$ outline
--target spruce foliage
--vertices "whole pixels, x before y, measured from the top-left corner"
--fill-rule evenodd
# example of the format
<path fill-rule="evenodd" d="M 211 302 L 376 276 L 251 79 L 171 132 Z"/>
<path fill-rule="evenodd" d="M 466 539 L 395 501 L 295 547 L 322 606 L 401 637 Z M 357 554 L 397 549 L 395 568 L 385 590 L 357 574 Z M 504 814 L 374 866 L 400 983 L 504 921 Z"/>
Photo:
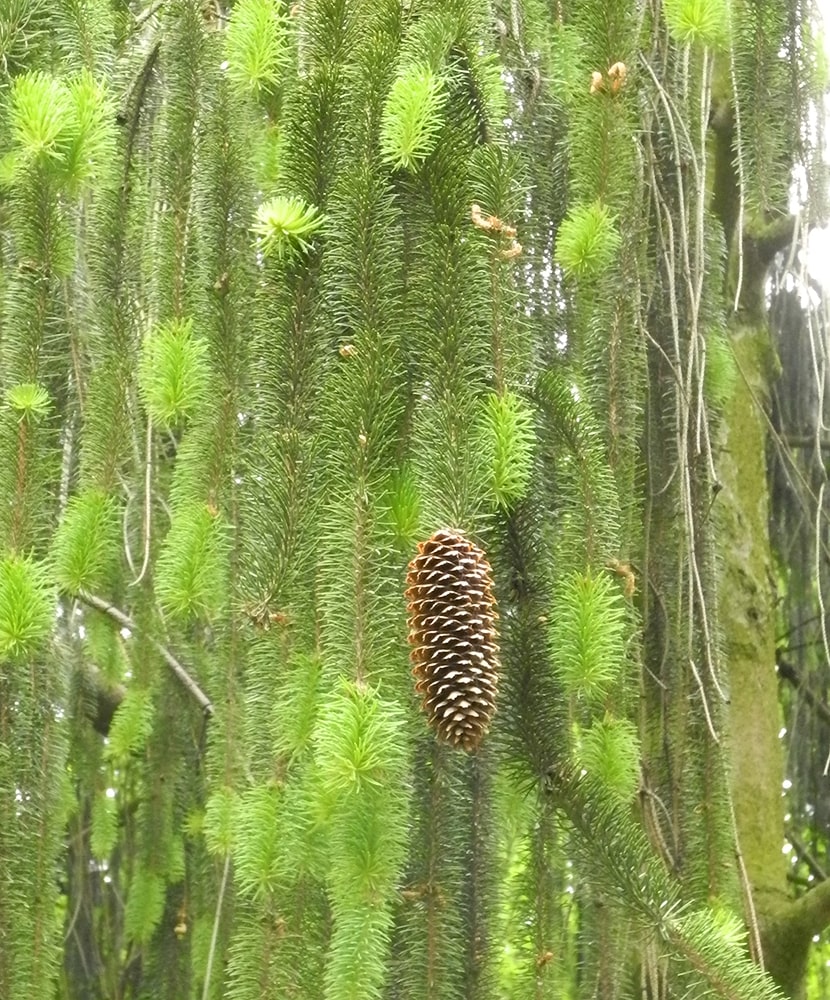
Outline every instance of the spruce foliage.
<path fill-rule="evenodd" d="M 289 55 L 286 20 L 278 4 L 270 0 L 241 0 L 233 9 L 228 25 L 226 43 L 226 51 L 229 77 L 240 89 L 249 91 L 256 97 L 263 93 L 272 91 L 278 86 L 281 72 L 284 68 Z"/>
<path fill-rule="evenodd" d="M 728 5 L 721 0 L 668 0 L 664 9 L 666 20 L 672 34 L 679 42 L 716 47 L 724 45 L 728 36 Z"/>
<path fill-rule="evenodd" d="M 384 159 L 394 168 L 402 167 L 412 171 L 433 151 L 443 123 L 441 113 L 447 97 L 444 82 L 429 65 L 416 64 L 406 67 L 404 73 L 396 77 L 385 105 L 381 136 L 381 148 Z"/>
<path fill-rule="evenodd" d="M 198 411 L 207 394 L 209 370 L 206 360 L 206 344 L 194 337 L 191 320 L 171 322 L 153 331 L 143 343 L 139 372 L 139 389 L 152 420 L 163 428 L 174 427 Z"/>
<path fill-rule="evenodd" d="M 614 259 L 620 244 L 620 237 L 606 208 L 597 202 L 587 206 L 580 206 L 562 222 L 557 236 L 556 259 L 567 275 L 585 277 L 601 273 Z"/>
<path fill-rule="evenodd" d="M 30 656 L 45 642 L 50 634 L 52 603 L 47 576 L 42 567 L 29 559 L 9 556 L 0 563 L 0 655 L 13 660 Z"/>
<path fill-rule="evenodd" d="M 642 6 L 623 0 L 306 0 L 6 2 L 0 37 L 0 997 L 346 1000 L 388 997 L 427 1000 L 665 996 L 771 1000 L 780 994 L 745 952 L 758 934 L 733 830 L 718 594 L 717 433 L 740 375 L 727 331 L 742 282 L 764 301 L 753 251 L 776 239 L 794 168 L 810 180 L 818 157 L 806 123 L 817 80 L 810 4 L 674 0 Z M 419 540 L 472 538 L 488 560 L 484 631 L 500 707 L 455 747 L 437 742 L 419 714 L 419 692 L 446 711 L 459 690 L 424 691 L 435 678 L 412 675 L 407 639 L 406 568 Z M 436 663 L 465 628 L 450 636 L 424 612 L 417 626 Z M 439 607 L 470 608 L 448 587 Z"/>
<path fill-rule="evenodd" d="M 63 518 L 54 538 L 52 555 L 55 578 L 60 586 L 72 594 L 84 589 L 96 591 L 104 584 L 114 567 L 113 563 L 118 554 L 119 514 L 114 497 L 101 491 L 89 490 L 72 498 L 67 505 Z"/>

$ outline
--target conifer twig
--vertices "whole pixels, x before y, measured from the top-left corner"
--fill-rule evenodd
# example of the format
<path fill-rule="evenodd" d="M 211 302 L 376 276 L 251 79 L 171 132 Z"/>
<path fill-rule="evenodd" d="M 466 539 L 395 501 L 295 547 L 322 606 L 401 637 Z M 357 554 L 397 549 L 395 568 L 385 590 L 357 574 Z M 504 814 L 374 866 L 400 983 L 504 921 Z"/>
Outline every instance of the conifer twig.
<path fill-rule="evenodd" d="M 167 647 L 148 635 L 147 639 L 162 657 L 176 676 L 197 702 L 206 715 L 213 715 L 214 711 L 212 703 L 193 678 L 181 663 Z M 95 594 L 80 590 L 75 596 L 83 602 L 107 615 L 123 627 L 133 631 L 138 631 L 134 621 L 122 610 Z"/>

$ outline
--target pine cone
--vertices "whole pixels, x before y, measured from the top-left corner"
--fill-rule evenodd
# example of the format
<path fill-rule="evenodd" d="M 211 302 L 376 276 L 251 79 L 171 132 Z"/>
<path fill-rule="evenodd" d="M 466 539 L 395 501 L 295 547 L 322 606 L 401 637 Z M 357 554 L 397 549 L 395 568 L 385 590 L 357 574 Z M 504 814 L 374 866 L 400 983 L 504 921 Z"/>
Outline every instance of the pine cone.
<path fill-rule="evenodd" d="M 423 695 L 422 707 L 440 739 L 469 751 L 475 749 L 488 728 L 495 710 L 499 663 L 495 620 L 498 616 L 492 588 L 491 568 L 483 551 L 457 531 L 440 529 L 427 541 L 418 543 L 418 553 L 409 564 L 406 595 L 409 619 L 409 639 L 417 692 Z"/>

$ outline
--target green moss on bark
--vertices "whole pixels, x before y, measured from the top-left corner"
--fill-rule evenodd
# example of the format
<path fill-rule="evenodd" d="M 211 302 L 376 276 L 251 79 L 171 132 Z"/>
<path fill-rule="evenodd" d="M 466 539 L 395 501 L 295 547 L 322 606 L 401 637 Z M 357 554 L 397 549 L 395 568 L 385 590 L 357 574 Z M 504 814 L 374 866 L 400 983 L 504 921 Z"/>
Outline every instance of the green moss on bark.
<path fill-rule="evenodd" d="M 739 845 L 751 888 L 762 942 L 765 967 L 789 997 L 799 997 L 810 938 L 796 918 L 787 891 L 782 789 L 784 762 L 779 737 L 781 720 L 775 664 L 775 598 L 768 525 L 769 507 L 765 454 L 767 422 L 764 412 L 771 383 L 778 366 L 767 330 L 759 325 L 736 325 L 731 340 L 740 375 L 725 411 L 718 475 L 723 489 L 719 502 L 722 549 L 720 605 L 730 686 L 729 724 L 731 779 Z"/>

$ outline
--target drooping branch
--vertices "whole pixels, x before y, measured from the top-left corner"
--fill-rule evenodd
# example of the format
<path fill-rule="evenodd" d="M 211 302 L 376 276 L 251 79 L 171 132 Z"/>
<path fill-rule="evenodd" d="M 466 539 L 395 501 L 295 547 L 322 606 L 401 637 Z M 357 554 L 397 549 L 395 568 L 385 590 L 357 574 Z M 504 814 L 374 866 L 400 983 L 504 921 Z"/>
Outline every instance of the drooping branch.
<path fill-rule="evenodd" d="M 212 703 L 187 670 L 166 646 L 151 637 L 147 637 L 150 643 L 162 657 L 179 680 L 200 706 L 205 714 L 212 716 L 214 712 Z M 133 632 L 139 631 L 134 621 L 123 611 L 99 596 L 80 590 L 75 596 L 84 603 L 102 612 L 122 626 Z"/>

